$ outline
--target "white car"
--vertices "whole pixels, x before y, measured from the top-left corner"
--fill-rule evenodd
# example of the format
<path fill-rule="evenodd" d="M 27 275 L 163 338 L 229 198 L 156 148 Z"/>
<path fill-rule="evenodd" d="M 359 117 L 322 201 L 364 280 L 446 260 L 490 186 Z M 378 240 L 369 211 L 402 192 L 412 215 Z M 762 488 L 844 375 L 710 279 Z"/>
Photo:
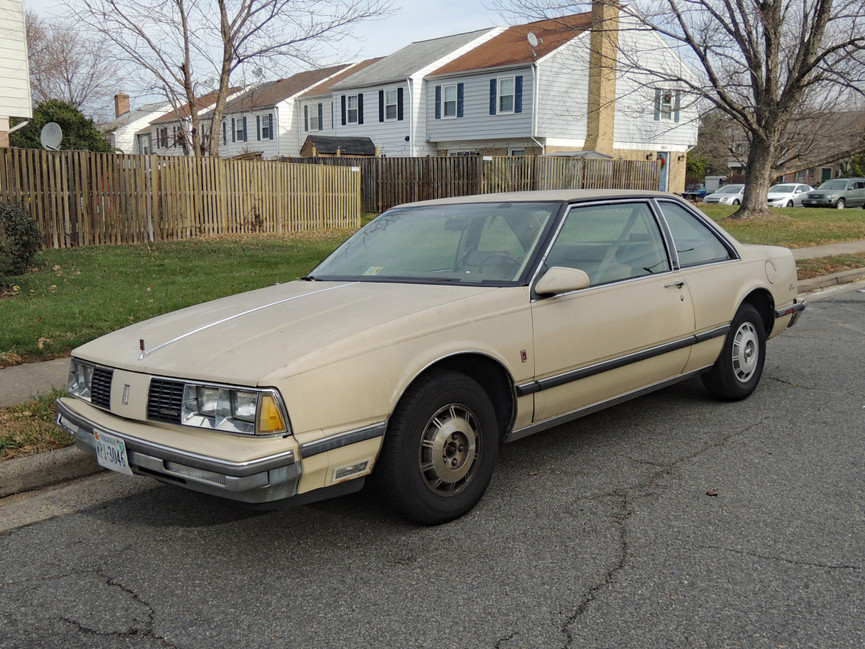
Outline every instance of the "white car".
<path fill-rule="evenodd" d="M 704 197 L 703 202 L 709 204 L 740 205 L 742 201 L 745 187 L 745 184 L 730 184 L 720 188 L 715 192 Z"/>
<path fill-rule="evenodd" d="M 803 198 L 812 190 L 812 187 L 806 184 L 786 183 L 774 185 L 769 189 L 767 197 L 768 205 L 772 207 L 801 207 Z"/>

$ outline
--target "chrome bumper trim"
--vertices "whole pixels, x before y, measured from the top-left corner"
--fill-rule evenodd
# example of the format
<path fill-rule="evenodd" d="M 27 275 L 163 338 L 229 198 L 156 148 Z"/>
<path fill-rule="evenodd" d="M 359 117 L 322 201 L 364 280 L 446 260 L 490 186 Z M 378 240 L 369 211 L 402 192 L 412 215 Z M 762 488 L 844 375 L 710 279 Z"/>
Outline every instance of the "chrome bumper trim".
<path fill-rule="evenodd" d="M 290 451 L 242 462 L 234 462 L 181 450 L 135 438 L 121 432 L 98 425 L 73 412 L 58 399 L 55 404 L 58 413 L 57 423 L 72 434 L 95 454 L 95 441 L 93 435 L 94 431 L 102 431 L 123 440 L 130 453 L 130 462 L 135 464 L 133 457 L 151 457 L 161 462 L 171 462 L 231 477 L 246 477 L 296 464 L 294 451 Z"/>
<path fill-rule="evenodd" d="M 385 421 L 381 423 L 317 440 L 303 444 L 300 449 L 300 454 L 302 458 L 307 458 L 328 451 L 336 449 L 366 440 L 384 436 L 387 425 Z"/>
<path fill-rule="evenodd" d="M 807 302 L 794 299 L 794 304 L 775 310 L 775 319 L 792 314 L 792 317 L 787 326 L 788 328 L 794 326 L 801 314 L 807 306 Z"/>

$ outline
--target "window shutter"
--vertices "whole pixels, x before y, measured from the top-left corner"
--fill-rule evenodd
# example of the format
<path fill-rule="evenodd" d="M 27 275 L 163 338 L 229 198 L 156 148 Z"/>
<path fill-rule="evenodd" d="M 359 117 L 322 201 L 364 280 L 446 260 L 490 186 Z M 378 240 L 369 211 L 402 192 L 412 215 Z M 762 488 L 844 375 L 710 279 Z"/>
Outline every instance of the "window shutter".
<path fill-rule="evenodd" d="M 660 89 L 655 89 L 654 117 L 655 122 L 660 120 L 661 95 L 662 93 Z"/>
<path fill-rule="evenodd" d="M 231 122 L 232 124 L 232 142 L 236 142 L 236 129 L 235 118 L 232 118 Z"/>
<path fill-rule="evenodd" d="M 342 94 L 341 99 L 341 122 L 344 127 L 346 124 L 346 96 Z"/>
<path fill-rule="evenodd" d="M 463 117 L 464 113 L 464 83 L 457 83 L 457 117 L 459 118 Z"/>
<path fill-rule="evenodd" d="M 222 143 L 223 145 L 227 144 L 226 130 L 226 123 L 224 120 L 221 125 L 222 131 Z"/>
<path fill-rule="evenodd" d="M 272 140 L 274 139 L 274 133 L 273 114 L 270 114 L 267 116 L 269 128 L 269 139 Z"/>
<path fill-rule="evenodd" d="M 514 110 L 515 113 L 521 113 L 522 111 L 523 78 L 523 76 L 521 75 L 515 77 L 515 87 Z"/>
<path fill-rule="evenodd" d="M 674 120 L 677 124 L 680 119 L 680 112 L 681 94 L 680 90 L 675 92 L 674 107 Z"/>
<path fill-rule="evenodd" d="M 404 118 L 403 100 L 404 96 L 404 89 L 401 87 L 397 89 L 397 119 L 401 122 Z"/>
<path fill-rule="evenodd" d="M 441 103 L 442 87 L 438 84 L 435 88 L 435 119 L 437 120 L 441 119 Z"/>
<path fill-rule="evenodd" d="M 496 113 L 496 103 L 497 81 L 494 77 L 494 79 L 490 79 L 489 114 L 494 116 Z"/>
<path fill-rule="evenodd" d="M 256 115 L 256 121 L 257 137 L 257 141 L 261 141 L 261 117 L 260 115 Z"/>
<path fill-rule="evenodd" d="M 363 94 L 364 93 L 360 92 L 357 97 L 358 97 L 357 101 L 358 107 L 358 124 L 364 124 L 363 111 Z"/>
<path fill-rule="evenodd" d="M 309 131 L 309 109 L 308 105 L 304 105 L 304 130 L 305 132 Z"/>
<path fill-rule="evenodd" d="M 247 117 L 245 115 L 243 118 L 243 140 L 244 142 L 248 141 L 247 121 Z"/>
<path fill-rule="evenodd" d="M 385 104 L 385 94 L 383 90 L 379 90 L 378 96 L 379 98 L 379 122 L 384 122 Z"/>
<path fill-rule="evenodd" d="M 323 104 L 319 102 L 317 106 L 318 120 L 318 129 L 319 131 L 323 130 Z"/>

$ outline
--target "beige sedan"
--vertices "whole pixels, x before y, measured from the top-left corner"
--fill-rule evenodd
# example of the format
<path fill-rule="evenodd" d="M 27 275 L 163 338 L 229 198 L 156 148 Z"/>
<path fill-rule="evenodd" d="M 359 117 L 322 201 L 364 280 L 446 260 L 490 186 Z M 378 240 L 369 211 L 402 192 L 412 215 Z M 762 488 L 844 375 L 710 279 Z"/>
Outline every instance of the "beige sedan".
<path fill-rule="evenodd" d="M 57 401 L 58 421 L 107 468 L 128 474 L 143 474 L 187 488 L 253 504 L 298 504 L 359 490 L 368 476 L 402 516 L 427 525 L 444 522 L 465 514 L 480 500 L 491 478 L 499 446 L 699 374 L 714 397 L 733 401 L 749 396 L 760 380 L 768 340 L 792 324 L 806 305 L 797 299 L 795 263 L 789 249 L 740 244 L 686 202 L 666 193 L 598 190 L 533 192 L 458 198 L 400 206 L 381 215 L 342 245 L 304 279 L 183 309 L 112 333 L 74 350 L 67 397 Z"/>

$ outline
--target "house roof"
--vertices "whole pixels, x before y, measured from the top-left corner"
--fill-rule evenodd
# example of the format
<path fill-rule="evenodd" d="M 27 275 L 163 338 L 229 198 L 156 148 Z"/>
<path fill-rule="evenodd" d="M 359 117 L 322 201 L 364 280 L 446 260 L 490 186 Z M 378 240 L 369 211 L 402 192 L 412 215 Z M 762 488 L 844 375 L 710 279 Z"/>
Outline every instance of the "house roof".
<path fill-rule="evenodd" d="M 308 142 L 314 145 L 318 153 L 328 155 L 335 155 L 338 149 L 342 155 L 350 156 L 355 155 L 374 156 L 376 152 L 376 147 L 372 140 L 368 137 L 347 137 L 314 135 L 310 135 L 305 139 L 304 148 Z"/>
<path fill-rule="evenodd" d="M 382 60 L 383 57 L 376 57 L 348 66 L 342 71 L 300 95 L 302 97 L 313 97 L 317 96 L 330 95 L 334 86 L 354 74 Z"/>
<path fill-rule="evenodd" d="M 326 68 L 301 72 L 284 79 L 259 84 L 233 99 L 226 104 L 225 113 L 247 111 L 257 108 L 273 106 L 282 101 L 326 80 L 349 67 L 349 63 Z"/>
<path fill-rule="evenodd" d="M 515 26 L 508 29 L 456 59 L 433 71 L 429 76 L 433 76 L 466 72 L 484 69 L 529 64 L 552 52 L 581 33 L 591 29 L 591 13 L 587 12 Z M 533 51 L 528 41 L 528 35 L 531 31 L 540 41 Z"/>
<path fill-rule="evenodd" d="M 401 81 L 438 60 L 467 45 L 495 28 L 480 30 L 428 40 L 415 42 L 382 59 L 333 86 L 334 90 L 365 87 Z"/>
<path fill-rule="evenodd" d="M 191 115 L 189 104 L 185 103 L 177 109 L 169 112 L 152 121 L 151 124 L 170 122 L 187 118 Z M 214 90 L 198 98 L 198 109 L 208 108 L 215 103 L 217 99 L 218 91 Z M 238 87 L 233 87 L 228 89 L 228 95 L 238 92 L 242 88 Z"/>
<path fill-rule="evenodd" d="M 128 125 L 138 120 L 143 119 L 155 113 L 160 113 L 170 109 L 170 103 L 163 101 L 143 105 L 133 109 L 121 115 L 112 121 L 104 125 L 104 130 L 114 130 Z"/>

